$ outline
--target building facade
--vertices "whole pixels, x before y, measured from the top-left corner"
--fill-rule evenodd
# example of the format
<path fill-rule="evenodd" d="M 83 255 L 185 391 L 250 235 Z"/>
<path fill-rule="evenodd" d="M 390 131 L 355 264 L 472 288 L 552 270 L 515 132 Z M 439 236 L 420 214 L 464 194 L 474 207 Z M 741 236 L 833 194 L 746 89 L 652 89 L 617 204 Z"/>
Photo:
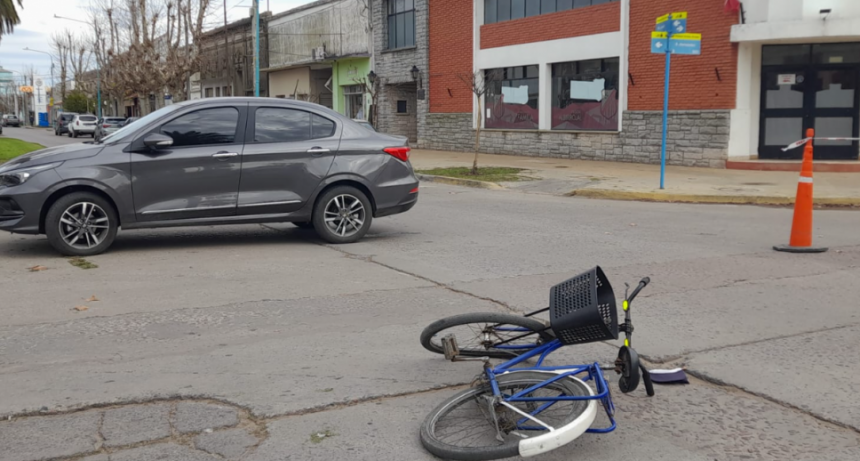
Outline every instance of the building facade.
<path fill-rule="evenodd" d="M 434 0 L 426 8 L 427 45 L 425 99 L 418 102 L 418 146 L 467 151 L 473 147 L 478 104 L 470 88 L 460 77 L 476 72 L 487 81 L 488 91 L 483 100 L 481 151 L 494 153 L 654 163 L 660 160 L 665 56 L 651 53 L 650 39 L 657 17 L 676 11 L 688 12 L 687 31 L 702 34 L 701 56 L 673 56 L 668 121 L 667 159 L 670 164 L 723 167 L 729 159 L 792 158 L 800 152 L 783 152 L 780 148 L 803 137 L 804 128 L 815 128 L 821 136 L 857 137 L 858 126 L 857 66 L 860 62 L 860 2 L 849 0 L 744 0 L 740 11 L 725 11 L 725 0 Z M 821 158 L 857 159 L 857 141 L 822 141 Z M 375 31 L 376 43 L 385 44 L 385 33 Z M 421 62 L 419 41 L 414 60 Z M 417 20 L 421 2 L 415 2 Z M 406 63 L 395 63 L 393 71 Z"/>
<path fill-rule="evenodd" d="M 299 99 L 317 103 L 354 118 L 366 119 L 371 99 L 364 84 L 370 71 L 371 46 L 370 41 L 369 9 L 365 0 L 320 0 L 273 16 L 268 24 L 269 46 L 269 66 L 266 70 L 272 97 Z"/>
<path fill-rule="evenodd" d="M 429 0 L 368 0 L 372 5 L 373 43 L 374 58 L 373 67 L 376 76 L 375 89 L 377 96 L 378 129 L 389 134 L 406 136 L 412 144 L 418 142 L 429 112 L 429 102 L 426 89 L 428 74 L 429 39 L 428 32 L 428 20 L 430 9 Z M 440 12 L 448 21 L 463 12 L 459 9 Z M 459 47 L 466 47 L 465 43 L 459 43 Z"/>
<path fill-rule="evenodd" d="M 254 42 L 255 34 L 253 17 L 247 17 L 203 33 L 201 41 L 201 54 L 200 71 L 192 75 L 189 81 L 189 99 L 229 96 L 255 96 L 254 57 Z M 268 43 L 267 24 L 272 18 L 271 12 L 260 13 L 260 69 L 268 67 L 269 54 L 265 52 Z M 264 97 L 269 96 L 268 85 L 264 74 L 260 76 L 260 96 Z"/>

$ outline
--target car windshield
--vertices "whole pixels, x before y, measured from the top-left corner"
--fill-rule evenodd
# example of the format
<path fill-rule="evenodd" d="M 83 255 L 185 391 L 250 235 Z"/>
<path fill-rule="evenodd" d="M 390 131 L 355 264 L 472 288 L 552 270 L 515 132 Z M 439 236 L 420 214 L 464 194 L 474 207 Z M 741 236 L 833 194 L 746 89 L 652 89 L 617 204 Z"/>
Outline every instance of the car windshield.
<path fill-rule="evenodd" d="M 82 116 L 78 118 L 82 121 L 93 121 L 97 120 L 95 116 Z"/>
<path fill-rule="evenodd" d="M 121 118 L 107 118 L 106 117 L 105 122 L 110 123 L 119 123 L 123 121 L 125 121 L 125 119 Z"/>
<path fill-rule="evenodd" d="M 134 125 L 130 123 L 102 139 L 101 142 L 115 142 L 137 129 L 138 126 L 142 126 L 182 107 L 181 105 L 171 104 L 134 121 Z"/>

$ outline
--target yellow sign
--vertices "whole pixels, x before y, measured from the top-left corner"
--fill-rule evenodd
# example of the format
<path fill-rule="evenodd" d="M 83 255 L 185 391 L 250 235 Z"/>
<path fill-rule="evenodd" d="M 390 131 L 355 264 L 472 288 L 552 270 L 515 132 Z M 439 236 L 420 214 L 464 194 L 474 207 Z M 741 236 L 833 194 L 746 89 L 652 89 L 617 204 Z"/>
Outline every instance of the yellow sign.
<path fill-rule="evenodd" d="M 668 33 L 666 32 L 652 32 L 651 35 L 652 39 L 663 39 L 667 38 Z M 677 36 L 677 35 L 678 34 L 674 35 Z"/>
<path fill-rule="evenodd" d="M 31 86 L 20 86 L 18 90 L 24 93 L 32 93 L 33 91 L 33 87 Z"/>
<path fill-rule="evenodd" d="M 673 34 L 672 37 L 673 39 L 684 40 L 689 40 L 700 41 L 701 39 L 701 34 L 699 33 L 680 33 L 676 34 Z"/>
<path fill-rule="evenodd" d="M 671 18 L 672 20 L 681 19 L 687 19 L 687 12 L 676 12 L 671 14 Z"/>
<path fill-rule="evenodd" d="M 49 105 L 54 105 L 54 100 L 52 96 L 50 99 L 49 97 Z"/>
<path fill-rule="evenodd" d="M 656 19 L 656 23 L 658 24 L 669 20 L 670 15 L 668 14 L 661 16 Z"/>

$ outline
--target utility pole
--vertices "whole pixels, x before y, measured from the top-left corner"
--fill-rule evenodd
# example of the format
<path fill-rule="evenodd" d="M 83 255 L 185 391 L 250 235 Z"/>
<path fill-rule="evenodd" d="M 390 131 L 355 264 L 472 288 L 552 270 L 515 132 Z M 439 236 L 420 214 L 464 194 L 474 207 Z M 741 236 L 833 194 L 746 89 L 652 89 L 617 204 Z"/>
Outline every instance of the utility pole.
<path fill-rule="evenodd" d="M 254 0 L 254 10 L 255 42 L 254 65 L 254 87 L 255 97 L 260 97 L 260 29 L 259 6 L 259 0 Z"/>

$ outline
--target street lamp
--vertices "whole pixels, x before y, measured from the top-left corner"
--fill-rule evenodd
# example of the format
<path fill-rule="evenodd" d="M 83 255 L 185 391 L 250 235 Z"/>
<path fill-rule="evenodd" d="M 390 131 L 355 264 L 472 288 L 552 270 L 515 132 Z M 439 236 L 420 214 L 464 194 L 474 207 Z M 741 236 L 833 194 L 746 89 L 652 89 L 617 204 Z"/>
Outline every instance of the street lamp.
<path fill-rule="evenodd" d="M 97 114 L 100 119 L 102 116 L 101 91 L 101 87 L 100 66 L 97 61 L 97 91 L 98 109 Z M 54 14 L 54 18 L 58 19 L 62 19 L 85 24 L 90 25 L 88 22 L 71 18 L 61 16 Z M 94 34 L 98 34 L 94 25 Z"/>

